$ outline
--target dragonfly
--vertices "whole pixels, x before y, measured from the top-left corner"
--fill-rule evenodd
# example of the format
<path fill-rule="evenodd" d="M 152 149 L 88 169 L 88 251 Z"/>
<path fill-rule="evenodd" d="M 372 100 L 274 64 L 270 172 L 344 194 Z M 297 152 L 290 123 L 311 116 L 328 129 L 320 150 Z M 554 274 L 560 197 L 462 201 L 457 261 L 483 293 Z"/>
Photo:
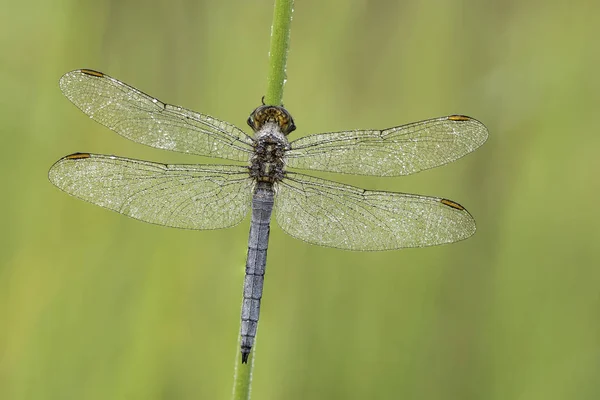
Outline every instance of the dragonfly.
<path fill-rule="evenodd" d="M 488 138 L 488 130 L 480 121 L 463 115 L 451 115 L 380 130 L 355 130 L 313 134 L 289 141 L 287 136 L 297 128 L 292 117 L 284 107 L 276 105 L 260 105 L 250 115 L 247 122 L 254 134 L 249 135 L 236 126 L 208 115 L 165 103 L 103 73 L 86 68 L 66 73 L 60 80 L 60 87 L 65 96 L 89 117 L 127 139 L 156 148 L 235 161 L 236 165 L 167 164 L 94 153 L 75 153 L 61 158 L 49 169 L 49 180 L 64 192 L 86 201 L 142 221 L 169 227 L 203 230 L 233 227 L 251 214 L 241 313 L 240 348 L 242 363 L 247 362 L 256 337 L 261 304 L 272 213 L 280 227 L 289 235 L 312 244 L 353 251 L 376 251 L 429 246 L 457 242 L 475 234 L 476 224 L 469 212 L 457 202 L 444 198 L 394 192 L 368 190 L 287 170 L 291 168 L 349 174 L 389 177 L 407 175 L 450 163 L 479 148 Z"/>

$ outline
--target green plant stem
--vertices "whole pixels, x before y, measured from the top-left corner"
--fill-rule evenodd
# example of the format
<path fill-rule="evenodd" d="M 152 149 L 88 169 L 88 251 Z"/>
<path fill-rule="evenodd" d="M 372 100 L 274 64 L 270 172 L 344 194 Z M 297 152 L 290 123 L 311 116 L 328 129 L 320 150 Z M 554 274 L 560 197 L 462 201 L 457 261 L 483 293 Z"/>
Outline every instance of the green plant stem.
<path fill-rule="evenodd" d="M 291 21 L 293 6 L 293 0 L 275 0 L 271 36 L 269 68 L 267 91 L 265 97 L 265 104 L 272 105 L 281 105 L 283 98 L 283 90 L 286 78 L 286 67 L 289 44 Z M 234 375 L 233 400 L 250 400 L 251 392 L 252 373 L 254 364 L 255 344 L 249 357 L 247 364 L 241 364 L 240 343 L 241 337 L 238 335 L 237 353 L 234 370 Z"/>
<path fill-rule="evenodd" d="M 251 395 L 251 389 L 252 375 L 254 363 L 254 354 L 256 346 L 256 342 L 252 349 L 252 351 L 249 357 L 247 364 L 242 364 L 240 350 L 241 338 L 238 334 L 238 342 L 236 352 L 236 358 L 234 372 L 233 400 L 249 400 Z"/>
<path fill-rule="evenodd" d="M 265 97 L 265 104 L 270 105 L 281 105 L 283 98 L 283 89 L 286 79 L 286 68 L 290 37 L 290 31 L 293 8 L 293 0 L 276 0 L 274 9 L 271 42 L 270 47 L 269 74 L 267 80 L 267 91 Z"/>

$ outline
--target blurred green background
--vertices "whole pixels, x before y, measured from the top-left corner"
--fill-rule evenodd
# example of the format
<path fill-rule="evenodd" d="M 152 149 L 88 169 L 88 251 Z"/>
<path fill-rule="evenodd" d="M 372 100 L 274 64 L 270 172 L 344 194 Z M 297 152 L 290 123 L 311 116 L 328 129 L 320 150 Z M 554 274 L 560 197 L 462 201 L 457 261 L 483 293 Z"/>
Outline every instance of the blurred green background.
<path fill-rule="evenodd" d="M 296 2 L 284 102 L 299 126 L 294 135 L 358 128 L 381 128 L 453 113 L 472 115 L 486 124 L 491 136 L 483 148 L 451 165 L 404 178 L 374 178 L 317 174 L 364 187 L 448 197 L 465 205 L 478 221 L 478 233 L 468 241 L 446 246 L 379 253 L 355 253 L 312 246 L 290 237 L 273 225 L 254 373 L 253 399 L 600 399 L 600 211 L 598 207 L 600 160 L 598 49 L 600 3 L 591 1 L 308 1 Z M 47 181 L 47 169 L 60 157 L 80 150 L 167 162 L 203 163 L 211 160 L 156 150 L 126 140 L 87 118 L 64 98 L 56 83 L 63 73 L 81 67 L 105 72 L 160 99 L 219 117 L 246 129 L 245 119 L 265 93 L 272 1 L 2 1 L 0 23 L 2 220 L 0 262 L 0 399 L 228 399 L 231 392 L 249 220 L 230 230 L 188 232 L 145 224 L 67 196 Z"/>

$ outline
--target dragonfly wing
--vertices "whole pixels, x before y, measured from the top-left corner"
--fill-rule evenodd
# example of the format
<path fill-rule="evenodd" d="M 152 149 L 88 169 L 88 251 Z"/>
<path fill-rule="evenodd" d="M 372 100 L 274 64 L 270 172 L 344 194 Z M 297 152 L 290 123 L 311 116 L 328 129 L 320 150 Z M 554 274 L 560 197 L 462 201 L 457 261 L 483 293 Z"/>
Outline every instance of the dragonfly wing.
<path fill-rule="evenodd" d="M 310 135 L 290 142 L 291 150 L 286 153 L 287 166 L 298 168 L 342 173 L 378 176 L 393 176 L 406 175 L 442 165 L 456 160 L 480 147 L 488 137 L 487 128 L 480 122 L 467 116 L 453 115 L 409 124 L 384 130 L 360 130 Z"/>
<path fill-rule="evenodd" d="M 275 217 L 282 229 L 292 236 L 313 244 L 350 250 L 368 251 L 389 250 L 410 247 L 420 247 L 455 242 L 465 239 L 473 235 L 476 229 L 475 222 L 471 215 L 459 204 L 447 199 L 381 191 L 370 191 L 310 176 L 288 172 L 283 180 L 276 186 Z"/>
<path fill-rule="evenodd" d="M 252 183 L 246 167 L 221 165 L 170 165 L 110 156 L 85 153 L 76 153 L 61 159 L 52 166 L 49 172 L 49 180 L 62 190 L 76 197 L 142 221 L 172 227 L 192 229 L 213 229 L 230 227 L 240 222 L 247 214 L 251 203 Z"/>
<path fill-rule="evenodd" d="M 91 70 L 75 70 L 64 75 L 60 80 L 60 88 L 66 97 L 91 118 L 130 140 L 156 148 L 239 161 L 247 161 L 252 150 L 253 139 L 236 127 L 223 121 L 180 107 L 167 104 L 107 75 Z"/>

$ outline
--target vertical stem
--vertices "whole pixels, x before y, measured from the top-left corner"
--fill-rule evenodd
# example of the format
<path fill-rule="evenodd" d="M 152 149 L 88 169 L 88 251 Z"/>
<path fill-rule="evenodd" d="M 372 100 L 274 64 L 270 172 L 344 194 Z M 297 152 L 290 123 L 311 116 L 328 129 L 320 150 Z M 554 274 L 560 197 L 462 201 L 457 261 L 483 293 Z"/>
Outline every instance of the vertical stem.
<path fill-rule="evenodd" d="M 236 351 L 236 355 L 234 371 L 234 383 L 232 395 L 232 400 L 249 400 L 251 395 L 251 390 L 252 374 L 254 363 L 254 355 L 256 347 L 256 342 L 253 347 L 247 364 L 242 364 L 241 361 L 240 347 L 241 343 L 241 337 L 239 334 Z"/>
<path fill-rule="evenodd" d="M 293 0 L 276 0 L 274 9 L 270 50 L 269 74 L 267 79 L 268 83 L 265 99 L 265 104 L 270 105 L 281 105 L 283 98 L 283 89 L 286 79 L 286 67 L 290 36 L 290 31 L 293 8 Z"/>
<path fill-rule="evenodd" d="M 291 22 L 293 7 L 293 0 L 275 0 L 272 29 L 271 30 L 270 58 L 267 91 L 265 97 L 265 104 L 272 105 L 281 105 L 283 98 L 283 90 L 286 79 L 286 67 L 289 44 Z M 233 400 L 250 400 L 252 375 L 256 345 L 254 345 L 247 364 L 242 364 L 240 351 L 241 339 L 238 334 L 238 340 L 234 373 Z"/>

